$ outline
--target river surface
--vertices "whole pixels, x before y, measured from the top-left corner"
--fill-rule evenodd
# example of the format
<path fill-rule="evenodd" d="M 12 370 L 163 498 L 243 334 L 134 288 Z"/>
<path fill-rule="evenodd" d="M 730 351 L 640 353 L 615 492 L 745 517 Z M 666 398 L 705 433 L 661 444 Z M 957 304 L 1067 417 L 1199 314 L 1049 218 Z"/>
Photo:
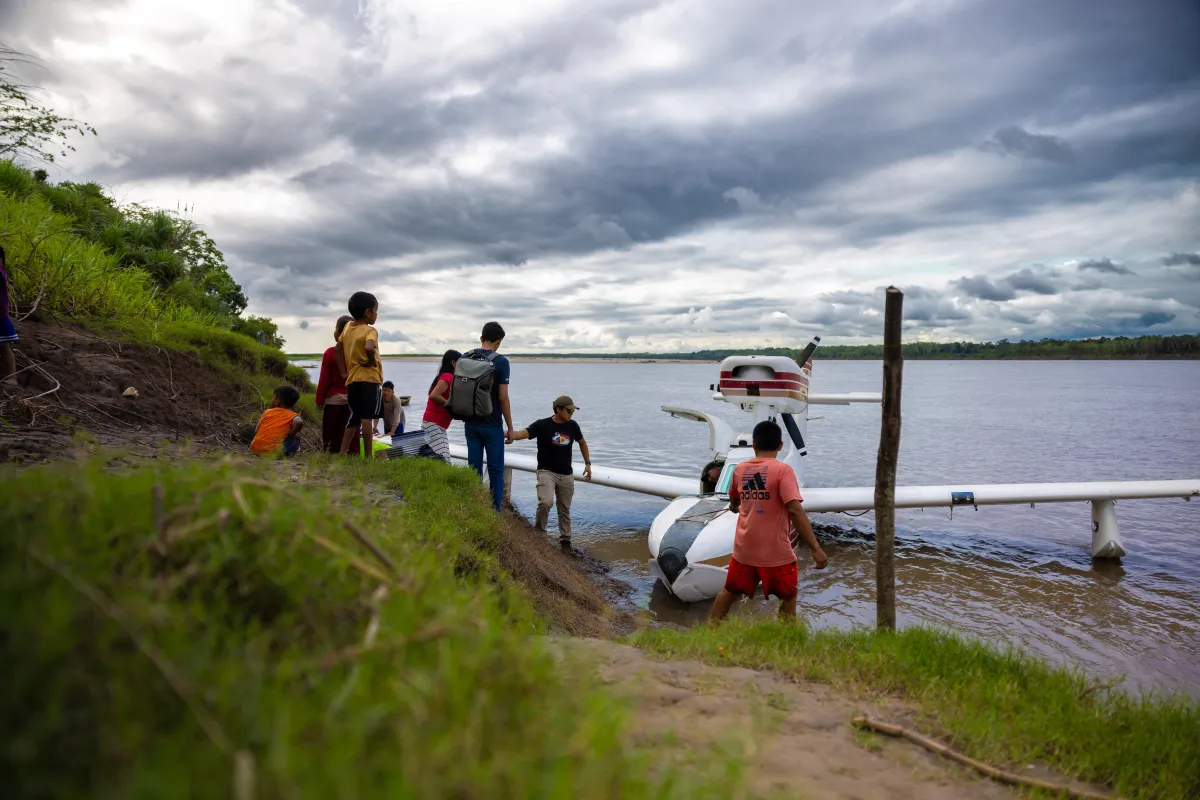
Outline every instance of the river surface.
<path fill-rule="evenodd" d="M 928 624 L 1016 646 L 1100 676 L 1124 675 L 1124 685 L 1135 690 L 1164 689 L 1200 696 L 1200 500 L 1119 501 L 1116 513 L 1128 555 L 1118 564 L 1092 564 L 1090 509 L 1087 503 L 900 511 L 897 516 L 897 609 L 899 625 Z M 903 426 L 897 485 L 1196 478 L 1200 476 L 1200 362 L 912 361 L 904 366 Z M 718 377 L 716 364 L 518 363 L 512 365 L 511 399 L 517 428 L 550 414 L 553 397 L 570 393 L 595 463 L 696 478 L 708 455 L 708 426 L 669 417 L 660 406 L 679 405 L 712 412 L 745 431 L 747 416 L 711 398 L 709 386 Z M 687 624 L 703 620 L 709 606 L 675 601 L 648 573 L 646 532 L 665 500 L 579 482 L 572 510 L 575 543 L 612 566 L 614 575 L 633 586 L 635 601 L 662 619 Z M 801 559 L 800 612 L 814 627 L 874 625 L 873 516 L 813 515 L 830 561 L 828 569 L 814 572 Z M 879 431 L 878 405 L 813 407 L 806 480 L 809 486 L 873 486 Z M 880 391 L 880 362 L 816 361 L 812 383 L 813 392 Z M 418 426 L 435 363 L 385 361 L 385 376 L 413 400 L 406 410 L 409 430 Z M 512 495 L 515 505 L 530 517 L 537 505 L 532 474 L 516 472 Z M 771 605 L 756 599 L 742 613 L 770 613 Z M 464 443 L 460 422 L 451 426 L 451 441 Z M 513 444 L 513 452 L 535 453 L 531 442 Z"/>

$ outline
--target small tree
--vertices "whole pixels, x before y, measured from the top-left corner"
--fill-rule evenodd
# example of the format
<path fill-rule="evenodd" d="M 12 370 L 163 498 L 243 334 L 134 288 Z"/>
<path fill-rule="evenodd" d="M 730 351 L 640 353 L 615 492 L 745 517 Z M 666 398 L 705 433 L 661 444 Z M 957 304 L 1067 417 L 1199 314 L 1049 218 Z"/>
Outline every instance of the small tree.
<path fill-rule="evenodd" d="M 96 135 L 95 129 L 90 126 L 56 114 L 51 109 L 38 105 L 29 97 L 33 87 L 19 83 L 12 72 L 17 64 L 32 63 L 28 57 L 10 48 L 0 45 L 0 158 L 27 157 L 53 163 L 57 155 L 64 156 L 76 148 L 69 142 L 73 133 L 83 136 L 89 133 Z"/>

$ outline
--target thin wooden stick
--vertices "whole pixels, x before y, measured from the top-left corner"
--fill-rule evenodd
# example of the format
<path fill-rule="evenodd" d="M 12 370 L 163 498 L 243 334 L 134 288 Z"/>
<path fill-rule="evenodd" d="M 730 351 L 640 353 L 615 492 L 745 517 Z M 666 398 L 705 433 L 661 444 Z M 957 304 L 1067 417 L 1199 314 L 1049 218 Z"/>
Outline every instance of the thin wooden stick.
<path fill-rule="evenodd" d="M 877 460 L 874 502 L 876 525 L 876 543 L 875 552 L 877 629 L 894 630 L 896 625 L 894 551 L 895 509 L 895 478 L 900 440 L 900 412 L 902 365 L 901 335 L 903 294 L 896 287 L 887 287 L 885 304 L 883 381 L 881 434 Z"/>
<path fill-rule="evenodd" d="M 856 726 L 891 736 L 905 739 L 946 758 L 971 768 L 999 782 L 1011 785 L 1040 789 L 1084 800 L 1117 800 L 1113 795 L 1098 793 L 1085 789 L 1077 789 L 1064 785 L 1027 777 L 1008 772 L 971 758 L 929 738 L 901 726 L 877 721 L 865 716 L 857 716 L 852 719 L 852 723 Z"/>
<path fill-rule="evenodd" d="M 391 559 L 370 540 L 362 529 L 350 520 L 345 520 L 342 525 L 369 551 L 394 574 L 396 570 L 395 566 Z"/>

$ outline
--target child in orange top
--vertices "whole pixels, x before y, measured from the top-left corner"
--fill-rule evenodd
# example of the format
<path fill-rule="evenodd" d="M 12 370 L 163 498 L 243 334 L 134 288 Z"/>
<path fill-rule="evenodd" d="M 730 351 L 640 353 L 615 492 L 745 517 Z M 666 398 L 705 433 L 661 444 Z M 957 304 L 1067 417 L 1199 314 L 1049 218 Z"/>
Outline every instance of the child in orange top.
<path fill-rule="evenodd" d="M 284 456 L 293 456 L 299 450 L 300 442 L 297 436 L 303 426 L 303 420 L 294 408 L 300 397 L 299 391 L 291 386 L 281 386 L 275 390 L 271 405 L 263 414 L 258 423 L 253 441 L 250 446 L 252 452 L 259 455 L 265 455 L 282 450 Z"/>
<path fill-rule="evenodd" d="M 730 510 L 738 514 L 733 552 L 724 589 L 715 600 L 709 618 L 714 622 L 724 619 L 736 599 L 754 594 L 761 580 L 764 595 L 775 595 L 780 600 L 779 615 L 782 620 L 795 618 L 798 586 L 798 566 L 791 535 L 793 525 L 810 549 L 817 569 L 826 568 L 827 558 L 815 537 L 809 520 L 804 510 L 796 476 L 789 465 L 776 459 L 782 446 L 782 431 L 775 422 L 765 421 L 756 425 L 753 432 L 754 458 L 737 465 L 730 484 Z"/>

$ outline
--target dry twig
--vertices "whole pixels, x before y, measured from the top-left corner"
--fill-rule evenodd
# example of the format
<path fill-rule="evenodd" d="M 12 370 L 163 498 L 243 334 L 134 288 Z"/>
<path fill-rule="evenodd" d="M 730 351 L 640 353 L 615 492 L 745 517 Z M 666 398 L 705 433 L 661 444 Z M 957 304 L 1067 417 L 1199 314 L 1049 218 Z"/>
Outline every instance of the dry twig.
<path fill-rule="evenodd" d="M 876 721 L 864 716 L 858 716 L 851 719 L 854 725 L 891 736 L 903 738 L 939 755 L 971 768 L 999 782 L 1017 786 L 1040 789 L 1083 800 L 1115 800 L 1113 796 L 1044 781 L 1015 774 L 973 759 L 938 742 L 901 726 Z"/>
<path fill-rule="evenodd" d="M 395 574 L 397 570 L 391 559 L 370 540 L 362 529 L 350 520 L 345 520 L 342 525 L 373 555 L 391 572 Z"/>

